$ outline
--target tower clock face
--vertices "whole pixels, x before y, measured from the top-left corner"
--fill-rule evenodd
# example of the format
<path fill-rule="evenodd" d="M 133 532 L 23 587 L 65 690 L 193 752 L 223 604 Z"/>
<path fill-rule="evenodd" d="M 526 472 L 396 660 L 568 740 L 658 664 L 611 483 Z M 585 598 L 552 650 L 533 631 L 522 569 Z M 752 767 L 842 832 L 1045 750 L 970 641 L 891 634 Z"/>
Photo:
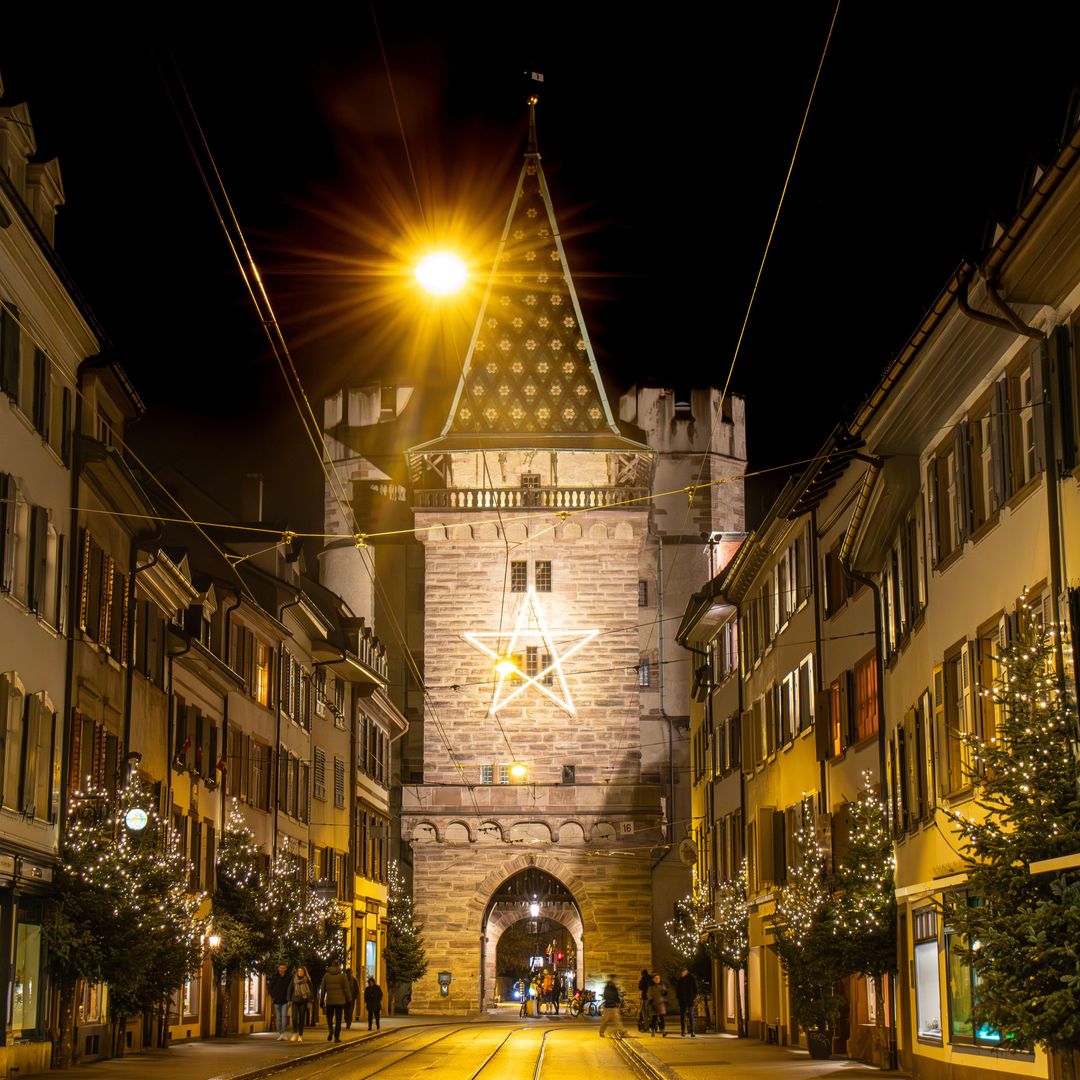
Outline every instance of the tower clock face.
<path fill-rule="evenodd" d="M 125 823 L 128 829 L 135 832 L 142 831 L 146 826 L 148 822 L 148 816 L 146 811 L 140 808 L 133 808 L 127 811 L 125 818 Z"/>

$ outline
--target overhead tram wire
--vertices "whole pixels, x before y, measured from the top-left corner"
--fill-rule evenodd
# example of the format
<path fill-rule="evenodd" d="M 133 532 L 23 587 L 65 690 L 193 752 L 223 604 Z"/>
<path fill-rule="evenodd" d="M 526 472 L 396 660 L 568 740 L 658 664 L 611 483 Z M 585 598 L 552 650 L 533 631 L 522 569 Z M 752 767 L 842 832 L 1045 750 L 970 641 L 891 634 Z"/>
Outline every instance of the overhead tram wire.
<path fill-rule="evenodd" d="M 419 668 L 389 604 L 374 569 L 363 556 L 366 542 L 332 456 L 329 451 L 308 399 L 253 257 L 248 246 L 207 139 L 176 63 L 172 61 L 173 73 L 183 93 L 186 106 L 232 222 L 236 235 L 232 234 L 194 141 L 166 78 L 166 90 L 213 208 L 252 301 L 310 443 L 318 456 L 321 470 L 345 520 L 352 519 L 357 546 L 361 551 L 361 562 L 369 574 L 373 585 L 384 596 L 384 603 L 397 633 L 403 654 L 426 698 L 431 700 Z M 464 782 L 465 774 L 432 702 L 436 728 Z M 470 793 L 478 821 L 484 819 L 470 785 Z"/>
<path fill-rule="evenodd" d="M 703 453 L 695 488 L 699 487 L 705 468 L 710 456 L 718 425 L 723 414 L 723 407 L 742 345 L 789 186 L 805 130 L 832 39 L 842 0 L 837 0 L 809 94 L 772 222 L 745 312 L 712 424 L 706 449 Z M 668 574 L 669 580 L 673 573 L 683 546 L 679 544 L 676 548 Z M 687 507 L 683 521 L 683 534 L 693 506 L 693 495 L 689 494 Z M 629 714 L 623 728 L 624 734 L 630 719 Z M 623 736 L 620 736 L 620 750 Z"/>

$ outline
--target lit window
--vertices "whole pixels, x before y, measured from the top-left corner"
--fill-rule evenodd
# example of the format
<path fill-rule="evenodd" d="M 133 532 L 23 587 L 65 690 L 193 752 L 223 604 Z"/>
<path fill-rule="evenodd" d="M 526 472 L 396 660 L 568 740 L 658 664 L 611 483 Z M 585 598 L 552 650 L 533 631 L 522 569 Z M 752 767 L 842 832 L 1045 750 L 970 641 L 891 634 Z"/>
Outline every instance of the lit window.
<path fill-rule="evenodd" d="M 913 919 L 914 939 L 914 968 L 918 1033 L 921 1038 L 942 1039 L 941 1005 L 938 958 L 937 914 L 931 909 L 923 909 L 914 913 Z"/>
<path fill-rule="evenodd" d="M 510 580 L 511 592 L 516 593 L 523 593 L 527 592 L 528 585 L 527 562 L 523 561 L 512 561 L 510 565 Z"/>
<path fill-rule="evenodd" d="M 535 564 L 535 588 L 537 592 L 552 592 L 552 565 L 550 561 L 537 561 Z"/>

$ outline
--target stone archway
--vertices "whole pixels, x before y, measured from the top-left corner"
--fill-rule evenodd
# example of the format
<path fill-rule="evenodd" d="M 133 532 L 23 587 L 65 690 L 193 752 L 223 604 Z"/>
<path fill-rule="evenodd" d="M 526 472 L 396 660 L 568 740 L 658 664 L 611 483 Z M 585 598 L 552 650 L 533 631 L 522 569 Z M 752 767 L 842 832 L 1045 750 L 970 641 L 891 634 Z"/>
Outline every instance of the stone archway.
<path fill-rule="evenodd" d="M 563 926 L 570 932 L 575 944 L 575 970 L 578 986 L 584 985 L 585 930 L 595 926 L 592 904 L 580 880 L 553 858 L 530 855 L 516 858 L 486 877 L 469 902 L 470 914 L 477 918 L 480 943 L 480 1006 L 483 1010 L 493 1005 L 496 970 L 496 952 L 499 940 L 508 928 L 529 915 L 528 902 L 535 897 L 541 915 Z"/>
<path fill-rule="evenodd" d="M 499 943 L 504 933 L 517 923 L 529 917 L 516 908 L 497 904 L 492 909 L 487 922 L 484 938 L 482 984 L 485 999 L 483 1004 L 485 1008 L 493 1003 L 493 994 L 497 981 L 497 955 Z M 543 913 L 543 917 L 561 925 L 570 933 L 575 945 L 575 974 L 578 987 L 584 985 L 584 945 L 583 924 L 579 913 L 573 908 L 561 910 L 550 910 Z"/>

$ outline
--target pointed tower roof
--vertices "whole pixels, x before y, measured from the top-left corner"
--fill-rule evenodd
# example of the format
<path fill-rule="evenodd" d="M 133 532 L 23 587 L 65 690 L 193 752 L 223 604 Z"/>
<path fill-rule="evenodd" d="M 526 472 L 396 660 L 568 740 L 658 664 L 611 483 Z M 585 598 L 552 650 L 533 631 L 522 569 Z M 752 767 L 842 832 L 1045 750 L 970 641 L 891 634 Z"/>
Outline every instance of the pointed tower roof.
<path fill-rule="evenodd" d="M 440 437 L 413 449 L 417 453 L 499 447 L 646 451 L 648 447 L 622 436 L 608 402 L 568 265 L 536 143 L 534 100 L 530 100 L 529 142 L 454 398 Z"/>

